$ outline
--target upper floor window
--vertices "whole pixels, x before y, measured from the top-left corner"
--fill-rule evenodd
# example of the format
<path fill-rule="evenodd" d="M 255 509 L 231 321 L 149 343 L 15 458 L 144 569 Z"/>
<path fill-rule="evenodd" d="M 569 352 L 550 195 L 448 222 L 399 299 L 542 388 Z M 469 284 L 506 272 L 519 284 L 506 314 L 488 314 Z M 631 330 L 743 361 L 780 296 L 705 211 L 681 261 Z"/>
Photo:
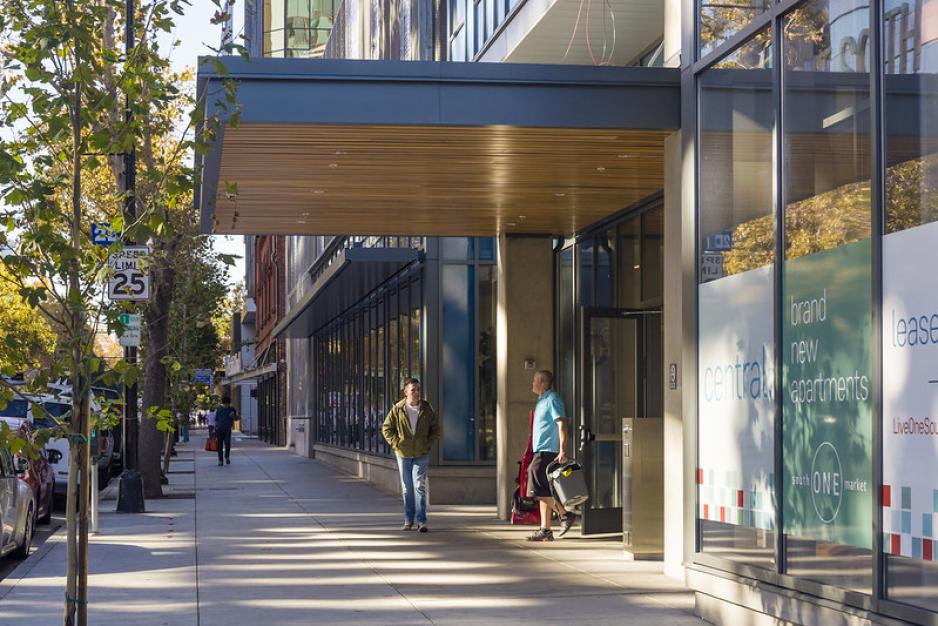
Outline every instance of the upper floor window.
<path fill-rule="evenodd" d="M 264 0 L 264 55 L 276 57 L 321 57 L 333 25 L 337 0 Z"/>

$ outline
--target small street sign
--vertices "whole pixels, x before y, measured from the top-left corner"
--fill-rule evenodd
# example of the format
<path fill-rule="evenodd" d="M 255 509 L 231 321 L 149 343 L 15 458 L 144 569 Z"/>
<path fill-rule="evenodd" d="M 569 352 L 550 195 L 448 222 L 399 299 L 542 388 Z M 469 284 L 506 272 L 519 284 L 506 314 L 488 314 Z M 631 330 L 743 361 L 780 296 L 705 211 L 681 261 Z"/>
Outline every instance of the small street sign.
<path fill-rule="evenodd" d="M 726 251 L 732 250 L 733 245 L 732 238 L 732 231 L 722 231 L 717 233 L 706 236 L 705 243 L 705 251 L 715 252 Z"/>
<path fill-rule="evenodd" d="M 700 272 L 702 281 L 712 280 L 721 278 L 725 275 L 723 263 L 723 257 L 722 253 L 716 252 L 717 253 L 705 252 L 701 256 Z"/>
<path fill-rule="evenodd" d="M 120 345 L 124 347 L 139 347 L 141 335 L 141 314 L 120 314 L 120 319 L 125 328 L 124 332 L 119 338 Z"/>
<path fill-rule="evenodd" d="M 210 369 L 194 369 L 194 375 L 193 379 L 196 384 L 211 385 L 213 381 L 213 371 Z"/>
<path fill-rule="evenodd" d="M 118 234 L 112 230 L 110 224 L 106 222 L 100 223 L 92 223 L 91 234 L 93 244 L 101 246 L 110 246 L 118 240 Z"/>
<path fill-rule="evenodd" d="M 127 246 L 119 253 L 114 254 L 109 257 L 108 262 L 111 270 L 108 285 L 108 297 L 112 300 L 143 301 L 149 299 L 149 276 L 146 264 L 149 253 L 149 248 L 145 246 Z"/>

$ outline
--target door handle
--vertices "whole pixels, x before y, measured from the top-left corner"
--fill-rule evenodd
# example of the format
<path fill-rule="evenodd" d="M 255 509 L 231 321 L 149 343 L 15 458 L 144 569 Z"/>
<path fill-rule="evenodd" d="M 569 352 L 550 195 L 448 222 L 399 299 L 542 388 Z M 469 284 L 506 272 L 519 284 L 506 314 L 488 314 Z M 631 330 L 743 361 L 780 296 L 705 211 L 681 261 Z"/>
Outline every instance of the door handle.
<path fill-rule="evenodd" d="M 590 443 L 595 440 L 595 436 L 589 429 L 585 427 L 581 427 L 580 432 L 580 446 L 579 448 L 580 452 L 584 451 L 585 447 Z"/>

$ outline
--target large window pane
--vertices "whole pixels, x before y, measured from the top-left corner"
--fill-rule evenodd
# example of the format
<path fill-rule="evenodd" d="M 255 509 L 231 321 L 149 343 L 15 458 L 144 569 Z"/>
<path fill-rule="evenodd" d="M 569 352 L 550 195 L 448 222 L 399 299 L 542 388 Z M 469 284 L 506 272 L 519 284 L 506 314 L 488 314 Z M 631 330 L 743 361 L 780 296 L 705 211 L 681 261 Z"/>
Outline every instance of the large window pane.
<path fill-rule="evenodd" d="M 774 379 L 773 282 L 775 227 L 773 195 L 773 107 L 770 33 L 766 30 L 700 76 L 699 239 L 699 382 L 698 391 L 699 439 L 697 477 L 701 550 L 728 559 L 765 568 L 773 568 L 776 525 L 774 477 Z M 642 263 L 659 263 L 646 258 Z"/>
<path fill-rule="evenodd" d="M 702 58 L 722 43 L 738 32 L 752 21 L 754 17 L 767 10 L 770 5 L 771 0 L 701 0 L 699 11 L 699 44 Z"/>
<path fill-rule="evenodd" d="M 472 461 L 474 454 L 474 384 L 472 367 L 475 351 L 473 325 L 474 300 L 473 267 L 464 265 L 443 265 L 442 270 L 442 363 L 443 405 L 441 415 L 444 459 L 452 461 Z"/>
<path fill-rule="evenodd" d="M 868 46 L 860 45 L 868 35 L 869 4 L 862 0 L 812 0 L 792 11 L 784 19 L 783 147 L 785 163 L 785 255 L 782 296 L 783 430 L 783 498 L 788 574 L 868 593 L 872 587 L 872 475 L 871 406 L 870 137 Z"/>
<path fill-rule="evenodd" d="M 637 309 L 641 307 L 641 279 L 642 275 L 641 256 L 641 217 L 635 217 L 619 225 L 618 230 L 619 242 L 617 248 L 618 265 L 617 269 L 618 307 Z"/>
<path fill-rule="evenodd" d="M 496 332 L 497 310 L 497 287 L 496 266 L 489 265 L 478 267 L 479 282 L 478 329 L 478 411 L 477 424 L 479 448 L 478 459 L 482 461 L 496 460 L 496 409 L 497 405 L 496 384 Z"/>
<path fill-rule="evenodd" d="M 647 301 L 662 298 L 663 294 L 664 235 L 663 207 L 659 207 L 644 213 L 642 217 L 643 231 L 641 270 L 642 268 L 642 298 Z"/>
<path fill-rule="evenodd" d="M 572 407 L 574 402 L 575 359 L 576 351 L 576 333 L 574 285 L 574 254 L 575 248 L 571 246 L 564 249 L 558 254 L 557 281 L 557 326 L 558 330 L 557 345 L 557 391 Z"/>
<path fill-rule="evenodd" d="M 938 367 L 938 273 L 921 270 L 938 268 L 938 70 L 938 0 L 911 3 L 887 0 L 884 7 L 885 91 L 886 233 L 883 244 L 883 360 L 890 365 L 883 370 L 883 546 L 887 556 L 886 578 L 887 594 L 891 599 L 938 611 L 938 437 L 938 386 L 934 381 Z"/>

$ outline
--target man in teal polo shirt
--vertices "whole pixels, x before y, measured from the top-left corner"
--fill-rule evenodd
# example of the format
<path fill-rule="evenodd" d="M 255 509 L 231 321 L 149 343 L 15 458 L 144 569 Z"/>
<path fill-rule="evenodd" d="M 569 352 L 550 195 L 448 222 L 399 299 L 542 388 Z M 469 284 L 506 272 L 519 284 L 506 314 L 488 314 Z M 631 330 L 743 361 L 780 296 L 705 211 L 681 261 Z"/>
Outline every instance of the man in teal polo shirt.
<path fill-rule="evenodd" d="M 566 450 L 567 445 L 566 418 L 563 401 L 552 387 L 553 383 L 553 373 L 548 370 L 540 370 L 534 376 L 531 389 L 538 397 L 534 410 L 532 429 L 532 449 L 534 456 L 528 468 L 528 496 L 539 498 L 541 526 L 535 533 L 527 538 L 528 541 L 553 541 L 553 533 L 551 529 L 551 516 L 555 505 L 561 519 L 561 529 L 559 535 L 563 536 L 571 527 L 575 518 L 574 512 L 567 512 L 559 502 L 555 504 L 547 475 L 547 467 L 554 462 L 561 464 L 567 461 Z"/>

